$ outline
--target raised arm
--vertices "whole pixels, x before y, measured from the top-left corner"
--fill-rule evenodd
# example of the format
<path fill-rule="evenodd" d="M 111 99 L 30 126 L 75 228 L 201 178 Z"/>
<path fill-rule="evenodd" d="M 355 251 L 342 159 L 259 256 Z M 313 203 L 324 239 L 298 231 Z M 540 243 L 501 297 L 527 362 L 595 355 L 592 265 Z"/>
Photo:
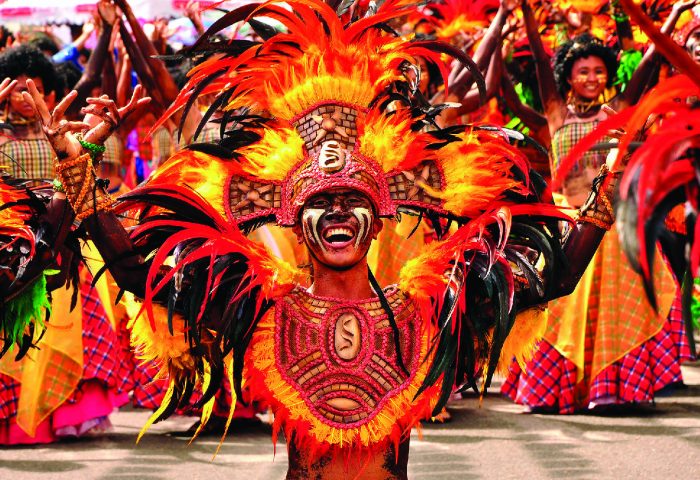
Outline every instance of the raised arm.
<path fill-rule="evenodd" d="M 151 41 L 148 39 L 133 12 L 129 4 L 124 0 L 114 0 L 115 4 L 119 6 L 131 28 L 138 49 L 142 52 L 150 70 L 154 76 L 159 92 L 163 99 L 165 105 L 171 104 L 177 96 L 179 91 L 175 83 L 162 60 L 157 57 L 158 53 Z M 132 51 L 129 51 L 135 66 L 136 60 Z M 124 37 L 124 29 L 121 36 Z"/>
<path fill-rule="evenodd" d="M 516 4 L 513 0 L 502 0 L 497 13 L 483 37 L 474 55 L 473 59 L 481 73 L 486 71 L 494 54 L 499 48 L 501 44 L 501 34 L 507 19 Z M 474 82 L 474 77 L 471 71 L 465 68 L 463 69 L 451 80 L 449 101 L 462 102 L 464 98 L 470 90 Z"/>
<path fill-rule="evenodd" d="M 545 50 L 538 30 L 538 26 L 528 0 L 523 0 L 522 5 L 523 16 L 527 35 L 530 46 L 535 62 L 540 93 L 546 117 L 548 121 L 550 133 L 554 132 L 563 124 L 566 108 L 565 102 L 559 94 L 557 88 L 553 70 L 550 61 L 550 59 Z"/>
<path fill-rule="evenodd" d="M 80 79 L 74 88 L 78 93 L 76 100 L 68 108 L 67 113 L 68 117 L 77 118 L 79 105 L 82 105 L 94 87 L 100 85 L 102 76 L 109 53 L 109 46 L 114 26 L 118 19 L 116 12 L 115 7 L 105 0 L 99 2 L 97 6 L 99 14 L 101 18 L 101 28 L 97 43 L 89 59 L 84 72 Z"/>
<path fill-rule="evenodd" d="M 148 102 L 149 98 L 141 98 L 142 89 L 137 87 L 129 103 L 118 110 L 111 100 L 104 97 L 88 99 L 88 106 L 82 111 L 99 118 L 93 127 L 84 122 L 68 122 L 63 117 L 65 111 L 78 95 L 74 90 L 50 113 L 32 80 L 27 81 L 28 92 L 23 95 L 25 100 L 34 106 L 45 133 L 57 156 L 57 174 L 64 194 L 55 194 L 56 209 L 64 205 L 67 198 L 71 212 L 63 214 L 69 219 L 68 224 L 72 224 L 73 218 L 84 221 L 90 235 L 113 274 L 119 286 L 136 294 L 143 293 L 146 276 L 145 261 L 137 255 L 133 244 L 116 215 L 111 211 L 112 203 L 104 185 L 98 182 L 94 170 L 94 162 L 98 155 L 100 147 L 123 119 Z M 53 242 L 55 248 L 59 248 L 63 241 L 59 238 Z M 82 140 L 75 136 L 76 132 L 85 132 Z"/>
<path fill-rule="evenodd" d="M 503 73 L 500 78 L 501 92 L 508 108 L 530 129 L 533 137 L 548 149 L 551 142 L 549 133 L 547 119 L 541 114 L 521 101 L 515 89 L 511 79 L 507 73 Z M 501 68 L 505 69 L 505 65 Z"/>
<path fill-rule="evenodd" d="M 656 68 L 661 57 L 657 51 L 653 42 L 644 55 L 639 65 L 632 76 L 625 90 L 619 95 L 615 99 L 612 103 L 613 108 L 620 110 L 630 105 L 635 105 L 649 85 L 648 84 Z M 700 3 L 698 0 L 686 0 L 672 4 L 671 12 L 661 28 L 661 33 L 670 36 L 674 31 L 676 24 L 682 13 L 692 8 Z"/>
<path fill-rule="evenodd" d="M 452 124 L 458 116 L 470 113 L 478 109 L 481 104 L 481 94 L 477 88 L 473 88 L 461 99 L 461 107 L 454 109 L 447 109 L 442 112 L 438 118 L 438 124 L 441 126 Z M 494 97 L 499 90 L 500 78 L 502 74 L 502 62 L 495 58 L 489 63 L 485 78 L 486 84 L 486 92 L 485 96 L 487 101 Z M 500 55 L 500 49 L 496 49 L 493 56 Z"/>
<path fill-rule="evenodd" d="M 537 280 L 531 277 L 519 284 L 524 287 L 516 292 L 517 308 L 524 309 L 572 293 L 594 255 L 606 231 L 610 229 L 615 220 L 612 206 L 621 172 L 612 173 L 608 171 L 607 167 L 603 167 L 600 174 L 593 182 L 593 186 L 589 198 L 579 211 L 575 223 L 568 228 L 561 242 L 562 258 L 545 258 L 546 262 L 555 261 L 537 274 Z"/>

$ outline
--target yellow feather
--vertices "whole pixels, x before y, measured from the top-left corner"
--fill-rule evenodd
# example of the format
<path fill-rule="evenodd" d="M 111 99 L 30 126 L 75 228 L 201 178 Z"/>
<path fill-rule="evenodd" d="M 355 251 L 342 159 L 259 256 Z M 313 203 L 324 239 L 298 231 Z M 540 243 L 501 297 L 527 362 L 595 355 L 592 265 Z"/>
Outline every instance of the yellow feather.
<path fill-rule="evenodd" d="M 380 164 L 384 172 L 390 172 L 398 168 L 405 160 L 416 136 L 410 129 L 411 120 L 408 114 L 403 111 L 397 111 L 394 115 L 388 116 L 374 112 L 367 115 L 359 139 L 360 153 Z"/>
<path fill-rule="evenodd" d="M 200 424 L 188 444 L 191 444 L 198 436 L 211 417 L 213 410 L 214 404 L 216 400 L 216 396 L 214 394 L 206 403 L 202 408 L 202 412 L 200 418 Z M 211 383 L 211 365 L 203 357 L 202 360 L 204 367 L 202 378 L 202 386 L 201 391 L 206 393 Z"/>
<path fill-rule="evenodd" d="M 547 327 L 548 317 L 548 310 L 543 306 L 537 306 L 518 313 L 514 324 L 503 346 L 497 367 L 496 372 L 503 375 L 507 375 L 509 366 L 513 358 L 517 360 L 523 370 L 534 353 L 536 344 L 543 337 Z"/>
<path fill-rule="evenodd" d="M 436 154 L 444 173 L 446 184 L 446 189 L 439 191 L 426 186 L 425 191 L 435 197 L 444 200 L 444 207 L 455 214 L 472 218 L 478 216 L 494 201 L 499 199 L 508 190 L 519 187 L 521 183 L 512 177 L 513 158 L 521 155 L 517 150 L 495 135 L 486 135 L 482 133 L 478 137 L 474 134 L 467 133 L 461 142 L 454 142 L 438 150 Z M 483 141 L 479 138 L 486 137 Z"/>
<path fill-rule="evenodd" d="M 143 436 L 150 427 L 155 421 L 163 412 L 167 407 L 172 397 L 174 392 L 175 382 L 171 381 L 162 401 L 160 406 L 149 418 L 140 431 L 137 437 L 136 442 L 138 444 Z"/>
<path fill-rule="evenodd" d="M 224 442 L 231 424 L 234 414 L 237 401 L 237 396 L 234 387 L 234 364 L 233 355 L 230 353 L 225 364 L 227 375 L 228 375 L 229 385 L 231 385 L 231 402 L 229 412 L 222 437 L 212 458 L 213 461 L 219 452 Z M 242 381 L 241 388 L 244 386 Z"/>
<path fill-rule="evenodd" d="M 296 130 L 289 128 L 280 128 L 274 129 L 266 128 L 263 132 L 263 137 L 256 143 L 240 150 L 242 157 L 242 168 L 248 173 L 262 180 L 277 181 L 282 181 L 296 164 L 303 160 L 304 142 Z"/>

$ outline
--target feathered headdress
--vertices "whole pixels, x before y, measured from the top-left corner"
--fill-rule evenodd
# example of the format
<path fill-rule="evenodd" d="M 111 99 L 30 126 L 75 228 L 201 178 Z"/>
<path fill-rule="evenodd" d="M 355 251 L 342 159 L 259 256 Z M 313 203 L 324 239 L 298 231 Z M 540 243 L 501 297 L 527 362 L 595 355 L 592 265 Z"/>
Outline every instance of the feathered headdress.
<path fill-rule="evenodd" d="M 412 108 L 410 96 L 419 94 L 410 80 L 418 55 L 442 67 L 444 78 L 448 75 L 440 54 L 448 53 L 471 65 L 469 58 L 445 43 L 422 41 L 407 42 L 382 30 L 383 23 L 406 12 L 400 1 L 384 3 L 377 14 L 346 27 L 325 3 L 313 1 L 291 1 L 294 13 L 273 2 L 243 7 L 223 16 L 193 48 L 192 52 L 219 48 L 226 56 L 215 55 L 192 70 L 189 81 L 170 110 L 171 114 L 201 94 L 217 93 L 212 109 L 223 108 L 231 119 L 241 121 L 240 111 L 253 107 L 268 118 L 246 133 L 256 141 L 237 145 L 233 159 L 227 162 L 222 198 L 227 218 L 239 224 L 274 219 L 279 225 L 290 226 L 296 222 L 299 209 L 310 195 L 327 189 L 345 187 L 360 190 L 371 199 L 379 216 L 392 217 L 402 210 L 468 217 L 478 215 L 504 192 L 522 185 L 513 179 L 510 162 L 501 159 L 513 157 L 512 152 L 500 151 L 491 143 L 494 133 L 470 131 L 438 134 L 424 133 L 420 129 L 431 121 L 430 114 Z M 240 53 L 236 43 L 219 45 L 206 40 L 224 26 L 259 15 L 276 19 L 288 29 Z M 171 180 L 169 175 L 180 168 L 173 162 L 155 177 Z M 461 141 L 459 147 L 439 148 L 452 141 Z M 479 191 L 478 196 L 464 196 L 469 191 Z"/>

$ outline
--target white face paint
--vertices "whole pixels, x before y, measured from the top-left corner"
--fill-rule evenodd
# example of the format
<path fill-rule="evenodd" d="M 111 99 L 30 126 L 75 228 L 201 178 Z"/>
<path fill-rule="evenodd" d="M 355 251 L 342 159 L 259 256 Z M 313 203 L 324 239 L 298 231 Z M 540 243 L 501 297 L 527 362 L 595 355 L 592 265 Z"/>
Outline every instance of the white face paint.
<path fill-rule="evenodd" d="M 351 212 L 358 222 L 359 228 L 354 245 L 356 249 L 359 247 L 360 243 L 364 241 L 371 230 L 372 222 L 372 217 L 369 209 L 360 207 L 356 207 L 351 210 Z"/>
<path fill-rule="evenodd" d="M 318 223 L 321 217 L 325 213 L 325 209 L 308 208 L 303 211 L 302 220 L 302 227 L 306 238 L 310 239 L 314 243 L 319 246 L 326 252 L 326 248 L 319 235 L 318 228 Z"/>

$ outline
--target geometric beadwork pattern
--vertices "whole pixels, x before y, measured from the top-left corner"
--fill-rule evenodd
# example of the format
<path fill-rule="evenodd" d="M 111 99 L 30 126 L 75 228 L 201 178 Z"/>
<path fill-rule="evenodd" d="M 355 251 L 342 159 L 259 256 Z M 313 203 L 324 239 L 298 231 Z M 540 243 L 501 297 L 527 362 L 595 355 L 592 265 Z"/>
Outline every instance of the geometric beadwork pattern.
<path fill-rule="evenodd" d="M 229 205 L 231 214 L 236 218 L 244 217 L 263 210 L 276 209 L 281 206 L 281 186 L 274 184 L 257 182 L 242 177 L 232 176 L 228 182 Z"/>
<path fill-rule="evenodd" d="M 422 187 L 424 185 L 429 185 L 432 189 L 440 191 L 443 189 L 441 174 L 434 162 L 428 161 L 424 161 L 410 171 L 404 171 L 387 178 L 388 185 L 391 198 L 395 201 L 418 202 L 439 206 L 441 204 L 441 200 L 430 196 Z"/>
<path fill-rule="evenodd" d="M 302 289 L 297 289 L 276 305 L 275 334 L 275 356 L 277 369 L 289 384 L 299 392 L 311 412 L 322 422 L 341 428 L 355 428 L 371 420 L 379 411 L 387 398 L 398 392 L 409 383 L 418 367 L 420 354 L 418 315 L 412 302 L 394 287 L 385 292 L 399 330 L 399 343 L 403 361 L 408 371 L 413 373 L 409 376 L 398 366 L 393 329 L 379 300 L 353 302 L 315 297 Z"/>
<path fill-rule="evenodd" d="M 318 152 L 321 147 L 321 143 L 331 140 L 336 140 L 348 150 L 353 150 L 357 137 L 357 129 L 356 124 L 357 110 L 346 106 L 328 104 L 319 106 L 296 120 L 293 124 L 303 139 L 310 156 Z"/>

